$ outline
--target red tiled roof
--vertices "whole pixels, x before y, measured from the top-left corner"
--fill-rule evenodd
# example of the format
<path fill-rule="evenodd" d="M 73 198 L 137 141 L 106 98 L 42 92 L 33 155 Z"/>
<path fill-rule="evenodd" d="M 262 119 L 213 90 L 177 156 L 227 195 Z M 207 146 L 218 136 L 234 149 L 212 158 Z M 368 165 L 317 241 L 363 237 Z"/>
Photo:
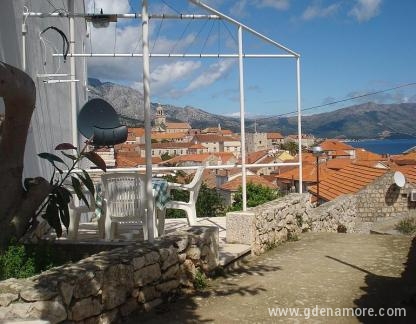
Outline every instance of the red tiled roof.
<path fill-rule="evenodd" d="M 380 161 L 385 160 L 381 155 L 371 152 L 361 148 L 357 148 L 355 152 L 355 156 L 356 160 L 371 161 Z"/>
<path fill-rule="evenodd" d="M 152 149 L 168 149 L 185 148 L 189 148 L 189 147 L 194 144 L 188 143 L 172 142 L 169 142 L 165 143 L 152 143 Z M 141 147 L 144 147 L 144 144 L 141 144 Z"/>
<path fill-rule="evenodd" d="M 303 164 L 302 169 L 303 182 L 316 182 L 316 176 L 317 178 L 316 169 L 316 164 Z M 299 168 L 295 166 L 295 168 L 285 172 L 279 174 L 275 176 L 278 180 L 299 180 Z M 320 162 L 319 167 L 319 172 L 320 180 L 325 178 L 333 171 L 327 168 L 326 164 Z"/>
<path fill-rule="evenodd" d="M 331 159 L 326 161 L 326 166 L 330 169 L 338 170 L 343 168 L 351 164 L 353 160 L 349 159 L 345 159 L 335 158 L 336 159 Z"/>
<path fill-rule="evenodd" d="M 226 152 L 218 152 L 216 153 L 210 153 L 192 154 L 175 156 L 175 157 L 166 161 L 164 161 L 165 163 L 174 164 L 182 162 L 203 162 L 210 158 L 211 156 L 211 158 L 215 157 L 221 159 L 222 163 L 225 163 L 232 159 L 236 158 L 235 157 L 232 153 Z"/>
<path fill-rule="evenodd" d="M 330 174 L 324 179 L 320 180 L 319 187 L 320 191 L 319 196 L 328 201 L 332 200 L 343 194 L 356 193 L 364 187 L 372 182 L 377 178 L 384 174 L 389 170 L 370 167 L 354 164 L 352 164 L 340 170 Z M 316 185 L 308 188 L 310 192 L 316 195 L 317 191 Z"/>
<path fill-rule="evenodd" d="M 328 139 L 318 145 L 325 151 L 329 151 L 346 150 L 354 150 L 354 147 L 351 146 L 339 141 L 339 140 Z"/>
<path fill-rule="evenodd" d="M 253 152 L 249 154 L 248 154 L 246 159 L 249 164 L 254 163 L 268 154 L 268 149 L 264 150 Z"/>
<path fill-rule="evenodd" d="M 328 152 L 327 154 L 333 157 L 340 156 L 350 156 L 352 155 L 344 150 L 334 150 L 336 151 L 331 151 L 330 155 Z"/>
<path fill-rule="evenodd" d="M 247 175 L 246 180 L 248 185 L 248 183 L 258 184 L 272 189 L 277 189 L 277 185 L 274 184 L 268 181 L 262 177 L 261 176 L 253 175 Z M 242 183 L 242 178 L 243 177 L 239 176 L 234 179 L 223 184 L 220 188 L 221 189 L 227 191 L 237 191 L 241 185 Z"/>
<path fill-rule="evenodd" d="M 193 149 L 204 149 L 207 147 L 202 146 L 204 145 L 198 144 L 194 144 L 192 145 L 188 148 Z"/>
<path fill-rule="evenodd" d="M 395 171 L 399 171 L 403 173 L 405 177 L 406 181 L 411 183 L 416 184 L 416 167 L 412 166 L 400 166 L 392 168 Z"/>
<path fill-rule="evenodd" d="M 170 122 L 166 122 L 166 124 L 167 128 L 174 129 L 191 129 L 191 125 L 190 127 L 189 123 L 180 123 Z"/>
<path fill-rule="evenodd" d="M 146 163 L 145 158 L 143 157 L 137 156 L 133 156 L 117 155 L 116 158 L 116 163 L 117 167 L 135 167 L 138 165 L 145 165 Z M 158 164 L 162 162 L 162 159 L 159 157 L 152 157 L 152 164 Z"/>
<path fill-rule="evenodd" d="M 272 133 L 267 133 L 267 139 L 284 139 L 284 136 L 281 134 L 277 132 L 270 132 Z"/>
<path fill-rule="evenodd" d="M 193 139 L 198 141 L 199 142 L 220 142 L 229 141 L 229 137 L 225 137 L 220 135 L 214 134 L 196 134 Z"/>
<path fill-rule="evenodd" d="M 132 133 L 133 134 L 137 137 L 141 137 L 144 136 L 145 132 L 144 128 L 140 128 L 130 127 L 128 129 L 128 133 Z"/>
<path fill-rule="evenodd" d="M 187 136 L 182 132 L 176 133 L 170 133 L 156 132 L 152 132 L 151 137 L 151 138 L 156 140 L 169 139 L 179 139 L 185 137 L 183 136 Z"/>

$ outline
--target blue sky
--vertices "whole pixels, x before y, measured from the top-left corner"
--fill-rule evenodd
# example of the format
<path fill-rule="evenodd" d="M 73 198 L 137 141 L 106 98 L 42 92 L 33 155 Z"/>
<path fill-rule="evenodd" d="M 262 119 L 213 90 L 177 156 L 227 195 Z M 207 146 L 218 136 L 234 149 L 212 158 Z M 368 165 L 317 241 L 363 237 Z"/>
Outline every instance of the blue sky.
<path fill-rule="evenodd" d="M 201 1 L 278 42 L 301 55 L 301 75 L 302 109 L 373 92 L 416 82 L 416 62 L 415 21 L 416 4 L 415 0 L 310 0 L 203 0 Z M 213 113 L 238 116 L 239 104 L 238 62 L 234 59 L 152 59 L 151 64 L 151 101 L 182 106 L 190 105 Z M 280 115 L 296 110 L 295 59 L 244 59 L 246 100 L 246 111 L 248 116 Z M 150 44 L 152 53 L 237 53 L 236 27 L 224 21 L 154 20 L 150 23 Z M 91 29 L 91 46 L 94 53 L 122 53 L 141 52 L 141 38 L 140 21 L 120 20 L 106 29 Z M 142 68 L 140 59 L 101 59 L 95 58 L 88 61 L 89 76 L 131 86 L 142 91 L 141 74 Z M 416 84 L 367 97 L 310 110 L 304 114 L 323 112 L 363 102 L 372 101 L 384 103 L 416 102 Z M 202 9 L 184 0 L 149 0 L 150 13 L 206 13 Z M 133 0 L 85 0 L 89 11 L 103 9 L 104 13 L 140 11 L 141 1 Z M 243 33 L 244 52 L 253 54 L 284 53 L 248 33 Z"/>

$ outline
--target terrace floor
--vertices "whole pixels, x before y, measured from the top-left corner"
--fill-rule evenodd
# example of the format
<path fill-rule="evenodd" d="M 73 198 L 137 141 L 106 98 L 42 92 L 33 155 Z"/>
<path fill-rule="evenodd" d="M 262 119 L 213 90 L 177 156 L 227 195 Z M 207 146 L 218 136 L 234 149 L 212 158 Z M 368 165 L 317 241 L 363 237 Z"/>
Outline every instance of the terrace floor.
<path fill-rule="evenodd" d="M 80 223 L 77 241 L 71 240 L 64 236 L 56 241 L 60 244 L 78 244 L 115 245 L 125 245 L 137 240 L 143 240 L 143 234 L 137 224 L 119 224 L 118 231 L 118 239 L 110 242 L 99 239 L 97 223 L 91 222 L 86 223 Z M 249 245 L 239 244 L 230 244 L 226 242 L 226 217 L 214 217 L 210 218 L 198 218 L 197 223 L 198 226 L 216 226 L 219 230 L 219 257 L 220 265 L 224 266 L 237 259 L 243 255 L 248 254 L 251 250 Z M 173 234 L 178 231 L 185 230 L 188 226 L 186 218 L 176 218 L 174 219 L 166 219 L 165 224 L 165 235 Z"/>
<path fill-rule="evenodd" d="M 126 323 L 281 323 L 416 323 L 416 238 L 400 235 L 343 234 L 333 233 L 303 233 L 297 242 L 287 242 L 251 260 L 241 262 L 239 267 L 230 272 L 209 281 L 206 289 L 167 305 L 162 305 L 149 313 L 133 314 Z M 368 312 L 371 307 L 373 316 L 364 316 L 364 312 Z M 337 316 L 337 309 L 339 314 L 344 311 L 344 316 Z M 355 315 L 351 312 L 356 308 Z"/>

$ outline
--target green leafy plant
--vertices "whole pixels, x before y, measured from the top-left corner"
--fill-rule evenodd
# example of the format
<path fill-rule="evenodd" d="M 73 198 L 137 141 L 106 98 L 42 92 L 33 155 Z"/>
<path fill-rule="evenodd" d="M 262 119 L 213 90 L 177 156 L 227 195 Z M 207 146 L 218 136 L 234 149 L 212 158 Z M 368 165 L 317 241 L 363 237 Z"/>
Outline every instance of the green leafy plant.
<path fill-rule="evenodd" d="M 415 234 L 416 232 L 416 218 L 407 217 L 398 222 L 395 226 L 395 229 L 401 233 L 407 235 Z"/>
<path fill-rule="evenodd" d="M 67 188 L 72 188 L 74 194 L 89 207 L 89 203 L 84 193 L 85 187 L 93 199 L 95 195 L 95 187 L 88 173 L 84 169 L 79 172 L 74 172 L 81 161 L 86 158 L 99 168 L 105 172 L 106 168 L 105 163 L 99 155 L 93 151 L 85 151 L 89 144 L 88 140 L 83 149 L 79 151 L 76 147 L 69 143 L 62 143 L 56 146 L 54 150 L 58 151 L 69 160 L 69 164 L 61 158 L 53 153 L 42 153 L 38 154 L 39 157 L 48 161 L 52 166 L 54 171 L 49 182 L 52 187 L 46 200 L 38 210 L 36 216 L 41 215 L 56 232 L 59 238 L 62 234 L 62 224 L 68 230 L 70 220 L 69 215 L 69 203 L 73 193 Z M 25 179 L 25 186 L 27 187 L 32 179 Z"/>
<path fill-rule="evenodd" d="M 271 189 L 262 185 L 249 182 L 246 189 L 247 195 L 247 207 L 254 207 L 281 197 L 283 195 L 277 190 Z M 230 211 L 238 211 L 242 210 L 242 187 L 240 186 L 238 190 L 234 196 L 234 201 L 231 207 L 230 206 Z"/>
<path fill-rule="evenodd" d="M 225 213 L 225 208 L 224 201 L 220 194 L 214 189 L 208 188 L 204 181 L 201 186 L 196 204 L 196 209 L 198 217 L 210 217 L 223 216 Z"/>
<path fill-rule="evenodd" d="M 10 278 L 26 278 L 32 276 L 36 273 L 35 268 L 35 259 L 27 254 L 23 245 L 19 245 L 11 244 L 3 254 L 0 254 L 0 280 L 4 280 Z"/>
<path fill-rule="evenodd" d="M 206 276 L 203 272 L 198 269 L 195 274 L 194 282 L 194 286 L 196 290 L 202 290 L 206 288 L 208 284 L 207 280 L 208 280 Z"/>

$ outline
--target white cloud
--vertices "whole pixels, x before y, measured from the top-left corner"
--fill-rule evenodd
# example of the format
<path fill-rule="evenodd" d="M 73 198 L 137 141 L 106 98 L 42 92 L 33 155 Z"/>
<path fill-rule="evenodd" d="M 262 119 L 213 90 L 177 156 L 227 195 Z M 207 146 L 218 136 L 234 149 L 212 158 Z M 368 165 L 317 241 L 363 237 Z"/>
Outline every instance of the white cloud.
<path fill-rule="evenodd" d="M 183 91 L 187 92 L 191 92 L 198 89 L 208 86 L 212 84 L 222 77 L 227 74 L 234 62 L 233 60 L 225 60 L 214 64 L 210 65 L 207 71 L 198 76 L 195 80 L 190 83 L 188 87 Z"/>
<path fill-rule="evenodd" d="M 288 0 L 253 0 L 254 3 L 257 7 L 262 8 L 273 8 L 279 10 L 287 10 L 290 6 L 290 1 Z"/>
<path fill-rule="evenodd" d="M 305 10 L 302 15 L 302 19 L 305 20 L 311 20 L 317 18 L 322 18 L 330 16 L 335 14 L 338 10 L 340 6 L 340 3 L 336 3 L 326 7 L 321 6 L 319 2 L 312 3 L 314 4 L 308 6 Z"/>
<path fill-rule="evenodd" d="M 196 61 L 177 61 L 170 64 L 164 64 L 156 67 L 151 73 L 150 77 L 152 96 L 163 97 L 172 97 L 170 98 L 178 97 L 179 91 L 175 90 L 175 85 L 179 81 L 185 80 L 189 78 L 194 72 L 200 68 L 202 62 Z M 132 86 L 142 91 L 143 87 L 142 82 L 137 82 Z"/>
<path fill-rule="evenodd" d="M 235 17 L 243 18 L 248 16 L 248 12 L 246 10 L 247 4 L 247 0 L 243 0 L 239 1 L 236 1 L 234 5 L 230 8 L 230 13 Z"/>
<path fill-rule="evenodd" d="M 376 16 L 380 13 L 380 9 L 382 1 L 383 0 L 356 0 L 356 3 L 349 13 L 349 15 L 354 17 L 355 18 L 360 22 L 362 22 L 367 21 Z"/>
<path fill-rule="evenodd" d="M 116 0 L 118 1 L 110 0 L 87 0 L 86 3 L 86 8 L 87 12 L 89 12 L 93 13 L 94 11 L 94 6 L 95 8 L 95 12 L 97 13 L 102 9 L 103 9 L 103 13 L 128 13 L 130 10 L 130 6 L 128 0 Z"/>

